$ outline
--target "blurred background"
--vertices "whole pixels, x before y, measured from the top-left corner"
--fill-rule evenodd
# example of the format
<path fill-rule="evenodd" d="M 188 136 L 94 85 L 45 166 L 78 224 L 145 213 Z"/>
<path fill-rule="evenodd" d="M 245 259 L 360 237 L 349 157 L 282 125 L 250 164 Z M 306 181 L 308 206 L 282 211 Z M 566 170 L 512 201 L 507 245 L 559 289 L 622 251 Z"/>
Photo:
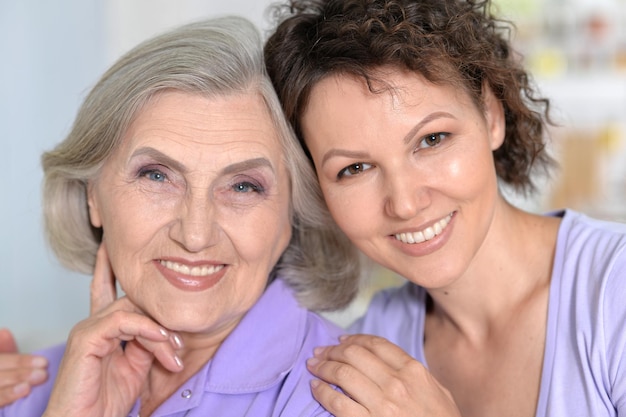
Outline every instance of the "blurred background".
<path fill-rule="evenodd" d="M 61 0 L 50 2 L 34 0 L 0 0 L 0 139 L 4 148 L 2 160 L 5 169 L 0 181 L 3 189 L 0 206 L 0 327 L 12 328 L 22 351 L 30 351 L 63 341 L 72 325 L 88 314 L 89 277 L 68 272 L 59 265 L 46 247 L 42 236 L 40 186 L 42 176 L 39 161 L 40 154 L 63 139 L 85 94 L 103 72 L 122 54 L 141 41 L 171 27 L 201 18 L 230 14 L 244 15 L 257 24 L 265 34 L 271 27 L 270 19 L 265 13 L 272 0 Z M 553 115 L 559 126 L 552 129 L 551 151 L 561 165 L 549 182 L 541 182 L 540 192 L 529 198 L 512 194 L 508 197 L 529 210 L 541 212 L 568 206 L 597 217 L 626 222 L 626 0 L 495 0 L 498 12 L 516 23 L 515 42 L 542 93 L 552 99 Z M 338 323 L 347 324 L 364 311 L 373 292 L 380 288 L 401 283 L 401 279 L 389 271 L 370 264 L 361 296 L 346 311 L 329 316 Z"/>

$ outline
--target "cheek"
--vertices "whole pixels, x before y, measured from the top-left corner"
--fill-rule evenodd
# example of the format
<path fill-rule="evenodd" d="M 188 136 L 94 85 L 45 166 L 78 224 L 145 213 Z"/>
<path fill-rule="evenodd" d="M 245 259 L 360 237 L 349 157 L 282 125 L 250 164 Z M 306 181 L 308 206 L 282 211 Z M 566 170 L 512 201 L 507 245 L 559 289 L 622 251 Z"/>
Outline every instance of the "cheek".
<path fill-rule="evenodd" d="M 244 215 L 235 215 L 231 212 L 225 215 L 223 227 L 241 258 L 248 263 L 266 264 L 271 269 L 287 246 L 291 236 L 291 226 L 288 206 L 282 204 L 265 206 Z"/>
<path fill-rule="evenodd" d="M 168 215 L 167 204 L 155 202 L 151 203 L 144 198 L 131 195 L 118 195 L 112 194 L 103 215 L 103 239 L 106 244 L 110 259 L 116 273 L 121 277 L 137 274 L 133 270 L 151 259 L 150 249 L 155 249 L 154 242 L 160 231 L 166 228 L 168 221 Z"/>
<path fill-rule="evenodd" d="M 472 199 L 473 196 L 480 195 L 491 190 L 493 185 L 497 183 L 491 152 L 486 150 L 485 152 L 468 152 L 451 159 L 440 165 L 445 167 L 444 172 L 440 171 L 442 183 L 440 184 L 455 188 L 455 193 L 461 198 L 466 199 Z"/>
<path fill-rule="evenodd" d="M 328 208 L 334 220 L 341 230 L 347 235 L 349 239 L 354 241 L 366 235 L 370 227 L 373 226 L 377 208 L 380 203 L 380 194 L 377 200 L 376 195 L 369 187 L 342 188 L 338 190 L 322 185 L 322 192 Z"/>

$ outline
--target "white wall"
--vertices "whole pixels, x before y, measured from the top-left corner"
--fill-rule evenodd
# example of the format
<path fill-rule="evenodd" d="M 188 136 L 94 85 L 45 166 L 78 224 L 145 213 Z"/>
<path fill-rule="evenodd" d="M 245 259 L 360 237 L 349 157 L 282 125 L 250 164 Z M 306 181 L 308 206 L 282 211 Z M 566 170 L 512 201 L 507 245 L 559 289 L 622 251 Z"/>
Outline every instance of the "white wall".
<path fill-rule="evenodd" d="M 0 326 L 12 329 L 22 350 L 29 351 L 62 341 L 73 324 L 88 313 L 89 277 L 71 273 L 61 268 L 46 247 L 42 236 L 40 186 L 42 176 L 39 161 L 40 154 L 60 141 L 68 131 L 81 100 L 103 71 L 124 52 L 139 42 L 170 27 L 200 18 L 228 14 L 242 15 L 252 20 L 264 31 L 271 26 L 263 14 L 271 0 L 59 0 L 52 2 L 33 0 L 0 0 L 0 142 L 3 146 L 0 207 Z"/>

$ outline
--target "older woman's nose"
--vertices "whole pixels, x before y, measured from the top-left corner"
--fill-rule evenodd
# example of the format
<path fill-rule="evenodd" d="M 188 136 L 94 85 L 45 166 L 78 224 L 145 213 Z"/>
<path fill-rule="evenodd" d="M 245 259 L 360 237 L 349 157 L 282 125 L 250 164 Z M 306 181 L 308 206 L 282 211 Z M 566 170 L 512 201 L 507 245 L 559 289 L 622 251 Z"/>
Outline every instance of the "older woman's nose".
<path fill-rule="evenodd" d="M 218 237 L 218 226 L 215 220 L 215 209 L 213 205 L 206 196 L 195 196 L 190 197 L 180 204 L 179 214 L 176 222 L 170 229 L 170 237 L 190 252 L 198 252 L 217 243 Z"/>

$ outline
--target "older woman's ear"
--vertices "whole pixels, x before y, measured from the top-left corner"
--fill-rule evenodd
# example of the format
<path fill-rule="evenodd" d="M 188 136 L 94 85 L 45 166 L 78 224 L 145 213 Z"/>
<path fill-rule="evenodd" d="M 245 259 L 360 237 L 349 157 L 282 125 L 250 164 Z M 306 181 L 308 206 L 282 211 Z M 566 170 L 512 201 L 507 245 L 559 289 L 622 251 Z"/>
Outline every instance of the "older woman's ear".
<path fill-rule="evenodd" d="M 94 191 L 93 189 L 94 185 L 93 181 L 88 181 L 87 186 L 87 199 L 89 212 L 89 216 L 92 226 L 97 228 L 102 227 L 102 221 L 101 219 L 98 205 L 94 195 Z"/>

